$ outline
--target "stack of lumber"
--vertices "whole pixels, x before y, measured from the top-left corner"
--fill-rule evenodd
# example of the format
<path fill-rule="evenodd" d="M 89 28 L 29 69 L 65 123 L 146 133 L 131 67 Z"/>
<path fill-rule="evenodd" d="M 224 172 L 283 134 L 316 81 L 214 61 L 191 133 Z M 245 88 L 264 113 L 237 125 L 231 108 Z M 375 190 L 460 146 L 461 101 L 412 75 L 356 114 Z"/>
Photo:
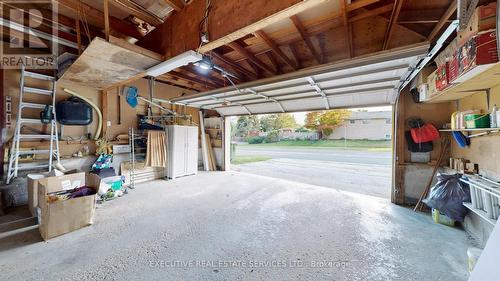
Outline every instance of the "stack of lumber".
<path fill-rule="evenodd" d="M 135 173 L 135 184 L 139 183 L 153 180 L 158 179 L 162 179 L 164 176 L 164 168 L 160 167 L 150 167 L 146 166 L 144 162 L 140 162 L 135 164 L 134 175 Z M 125 184 L 128 185 L 130 184 L 130 178 L 131 166 L 130 162 L 121 162 L 121 175 L 125 176 Z"/>
<path fill-rule="evenodd" d="M 161 131 L 148 131 L 147 149 L 146 156 L 146 166 L 157 167 L 165 167 L 167 154 L 166 149 L 166 136 L 165 132 Z"/>
<path fill-rule="evenodd" d="M 205 134 L 205 139 L 207 150 L 207 155 L 209 167 L 208 171 L 216 171 L 217 169 L 216 159 L 212 145 L 211 139 L 209 134 Z"/>

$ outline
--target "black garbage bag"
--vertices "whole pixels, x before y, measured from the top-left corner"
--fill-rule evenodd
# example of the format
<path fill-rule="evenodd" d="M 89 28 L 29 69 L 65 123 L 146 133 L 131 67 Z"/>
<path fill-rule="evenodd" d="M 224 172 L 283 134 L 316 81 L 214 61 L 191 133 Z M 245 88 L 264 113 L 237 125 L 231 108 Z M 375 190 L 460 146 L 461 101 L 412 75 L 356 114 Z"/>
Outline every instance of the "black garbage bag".
<path fill-rule="evenodd" d="M 460 181 L 460 174 L 447 174 L 437 173 L 437 181 L 436 185 L 432 187 L 427 198 L 422 201 L 430 207 L 438 210 L 453 220 L 463 222 L 468 210 L 467 208 L 463 206 L 463 202 L 471 202 L 470 193 L 470 189 L 468 185 Z"/>

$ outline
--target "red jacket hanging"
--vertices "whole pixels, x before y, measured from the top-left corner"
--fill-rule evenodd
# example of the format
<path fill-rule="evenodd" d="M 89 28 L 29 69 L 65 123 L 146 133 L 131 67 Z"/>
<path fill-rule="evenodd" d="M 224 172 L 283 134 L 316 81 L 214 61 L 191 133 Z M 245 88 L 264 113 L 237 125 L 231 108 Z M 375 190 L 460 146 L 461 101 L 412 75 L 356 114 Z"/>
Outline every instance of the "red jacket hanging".
<path fill-rule="evenodd" d="M 440 138 L 439 132 L 434 125 L 430 124 L 426 124 L 419 128 L 412 128 L 411 131 L 411 136 L 415 143 L 420 143 L 432 141 Z"/>

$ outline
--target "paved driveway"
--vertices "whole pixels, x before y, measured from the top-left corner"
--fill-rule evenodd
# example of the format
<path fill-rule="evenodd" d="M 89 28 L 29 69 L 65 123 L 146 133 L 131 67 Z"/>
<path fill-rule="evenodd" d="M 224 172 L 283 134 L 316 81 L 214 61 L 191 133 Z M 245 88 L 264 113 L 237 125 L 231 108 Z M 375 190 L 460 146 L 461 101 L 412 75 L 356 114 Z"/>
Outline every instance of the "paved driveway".
<path fill-rule="evenodd" d="M 348 150 L 323 148 L 271 147 L 243 145 L 236 147 L 236 156 L 265 156 L 272 157 L 271 160 L 231 166 L 233 170 L 248 173 L 267 176 L 338 189 L 386 198 L 390 198 L 391 174 L 391 151 Z"/>

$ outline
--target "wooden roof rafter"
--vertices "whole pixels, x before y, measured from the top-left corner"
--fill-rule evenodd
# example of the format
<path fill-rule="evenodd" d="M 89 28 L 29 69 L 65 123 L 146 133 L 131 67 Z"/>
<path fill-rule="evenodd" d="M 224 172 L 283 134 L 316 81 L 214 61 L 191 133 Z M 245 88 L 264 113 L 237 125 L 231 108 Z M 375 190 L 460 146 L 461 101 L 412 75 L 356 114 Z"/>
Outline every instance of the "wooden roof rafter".
<path fill-rule="evenodd" d="M 231 42 L 227 44 L 227 45 L 237 52 L 239 53 L 248 60 L 260 68 L 271 73 L 271 74 L 275 74 L 275 71 L 269 66 L 256 57 L 255 56 L 255 55 L 251 53 L 238 43 L 236 42 Z"/>
<path fill-rule="evenodd" d="M 296 70 L 297 66 L 287 57 L 276 43 L 263 31 L 258 31 L 256 32 L 255 33 L 256 37 L 260 38 L 279 58 L 294 70 Z"/>
<path fill-rule="evenodd" d="M 208 78 L 204 79 L 193 77 L 184 73 L 177 71 L 171 71 L 164 75 L 169 76 L 186 81 L 186 82 L 195 84 L 200 85 L 205 87 L 205 90 L 209 88 L 213 88 L 213 89 L 222 87 L 222 85 L 219 85 L 213 82 L 208 80 Z"/>
<path fill-rule="evenodd" d="M 392 11 L 393 7 L 393 4 L 388 4 L 383 6 L 376 8 L 372 10 L 365 10 L 364 12 L 357 15 L 352 16 L 349 18 L 349 22 L 351 23 L 362 20 L 367 18 L 371 18 L 388 12 Z"/>
<path fill-rule="evenodd" d="M 320 54 L 316 51 L 310 37 L 309 36 L 304 26 L 300 20 L 295 14 L 294 16 L 290 17 L 290 19 L 297 30 L 301 38 L 304 42 L 313 56 L 316 61 L 321 64 L 322 63 Z"/>
<path fill-rule="evenodd" d="M 86 15 L 86 17 L 91 18 L 99 22 L 104 22 L 104 13 L 99 10 L 88 5 L 78 0 L 53 0 L 58 4 L 63 6 L 71 10 L 76 13 L 82 13 Z M 143 37 L 143 35 L 134 24 L 130 23 L 114 17 L 109 15 L 109 25 L 111 30 L 124 35 L 139 39 Z"/>
<path fill-rule="evenodd" d="M 346 40 L 346 47 L 349 58 L 352 58 L 354 53 L 353 48 L 352 32 L 352 28 L 351 24 L 348 19 L 348 14 L 346 0 L 340 0 L 341 4 L 341 8 L 343 20 L 344 29 Z"/>
<path fill-rule="evenodd" d="M 216 61 L 216 63 L 222 64 L 228 66 L 233 70 L 239 73 L 241 77 L 242 76 L 243 80 L 250 78 L 254 79 L 257 78 L 257 74 L 250 71 L 238 64 L 225 57 L 214 50 L 209 53 Z"/>
<path fill-rule="evenodd" d="M 281 67 L 279 63 L 275 57 L 273 53 L 274 52 L 268 52 L 266 53 L 265 53 L 267 57 L 276 70 L 276 73 L 281 74 L 282 72 L 282 71 Z"/>
<path fill-rule="evenodd" d="M 302 68 L 302 63 L 299 56 L 298 51 L 294 43 L 289 43 L 288 46 L 294 58 L 298 69 Z"/>
<path fill-rule="evenodd" d="M 174 11 L 179 12 L 184 8 L 185 3 L 183 1 L 179 0 L 161 0 L 170 6 Z"/>
<path fill-rule="evenodd" d="M 439 33 L 450 18 L 455 12 L 457 8 L 457 1 L 452 1 L 451 5 L 450 5 L 441 18 L 435 26 L 427 38 L 428 41 L 432 41 Z"/>
<path fill-rule="evenodd" d="M 397 25 L 398 19 L 403 3 L 404 0 L 395 0 L 393 9 L 388 24 L 384 37 L 383 48 L 383 50 L 387 50 L 389 46 L 389 44 L 393 34 L 394 28 Z"/>
<path fill-rule="evenodd" d="M 113 5 L 118 8 L 144 21 L 154 26 L 158 26 L 164 22 L 163 19 L 160 18 L 145 9 L 145 8 L 130 0 L 110 0 Z"/>

